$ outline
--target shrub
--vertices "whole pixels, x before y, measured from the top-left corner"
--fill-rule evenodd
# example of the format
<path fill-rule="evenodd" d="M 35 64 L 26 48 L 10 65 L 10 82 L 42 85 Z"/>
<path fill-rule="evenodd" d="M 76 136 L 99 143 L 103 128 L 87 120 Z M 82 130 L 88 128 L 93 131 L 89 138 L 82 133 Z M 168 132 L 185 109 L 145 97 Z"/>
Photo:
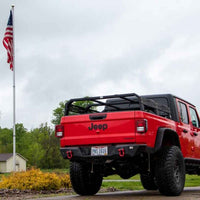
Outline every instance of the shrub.
<path fill-rule="evenodd" d="M 70 181 L 70 177 L 69 174 L 63 174 L 59 175 L 61 182 L 61 187 L 64 188 L 71 188 L 72 186 Z"/>
<path fill-rule="evenodd" d="M 58 175 L 54 173 L 47 173 L 49 172 L 44 173 L 39 169 L 32 169 L 25 172 L 19 172 L 11 173 L 11 175 L 6 177 L 4 175 L 0 183 L 0 188 L 3 189 L 10 189 L 29 190 L 56 190 L 64 187 L 67 188 L 71 187 L 70 179 L 68 174 L 60 174 Z"/>

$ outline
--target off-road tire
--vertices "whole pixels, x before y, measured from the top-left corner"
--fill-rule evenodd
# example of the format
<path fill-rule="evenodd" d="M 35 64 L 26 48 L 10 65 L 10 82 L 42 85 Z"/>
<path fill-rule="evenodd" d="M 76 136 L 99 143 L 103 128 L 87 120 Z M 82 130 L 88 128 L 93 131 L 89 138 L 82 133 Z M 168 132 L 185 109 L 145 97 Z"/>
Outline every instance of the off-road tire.
<path fill-rule="evenodd" d="M 73 188 L 76 193 L 80 195 L 92 195 L 96 194 L 99 190 L 100 188 L 102 183 L 102 179 L 103 179 L 97 167 L 94 167 L 93 172 L 92 174 L 91 171 L 91 164 L 84 163 L 80 162 L 70 162 L 70 178 L 72 185 Z"/>
<path fill-rule="evenodd" d="M 159 153 L 158 152 L 155 170 L 156 183 L 161 194 L 168 196 L 176 196 L 180 195 L 183 190 L 185 182 L 185 168 L 184 159 L 180 150 L 177 146 L 170 146 L 166 147 L 163 147 Z"/>
<path fill-rule="evenodd" d="M 158 188 L 155 182 L 155 179 L 151 172 L 144 172 L 146 173 L 141 173 L 140 175 L 140 179 L 142 184 L 144 188 L 144 189 L 149 190 L 157 190 Z"/>

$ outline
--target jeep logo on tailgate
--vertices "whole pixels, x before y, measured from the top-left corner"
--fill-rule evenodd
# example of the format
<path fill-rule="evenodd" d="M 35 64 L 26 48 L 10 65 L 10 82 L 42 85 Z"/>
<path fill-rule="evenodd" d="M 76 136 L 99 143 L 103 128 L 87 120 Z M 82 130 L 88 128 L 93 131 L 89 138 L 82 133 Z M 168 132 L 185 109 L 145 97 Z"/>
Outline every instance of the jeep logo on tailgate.
<path fill-rule="evenodd" d="M 109 127 L 108 126 L 107 124 L 95 124 L 91 123 L 91 126 L 88 127 L 89 130 L 97 130 L 97 129 L 105 131 L 103 130 L 105 130 Z"/>

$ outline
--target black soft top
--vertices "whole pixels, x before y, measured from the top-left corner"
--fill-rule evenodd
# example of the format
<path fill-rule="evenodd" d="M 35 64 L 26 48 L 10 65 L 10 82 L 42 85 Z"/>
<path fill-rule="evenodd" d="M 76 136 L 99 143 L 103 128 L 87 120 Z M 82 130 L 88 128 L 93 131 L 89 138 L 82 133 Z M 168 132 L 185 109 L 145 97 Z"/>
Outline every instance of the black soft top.
<path fill-rule="evenodd" d="M 145 95 L 142 97 L 146 98 L 151 99 L 158 103 L 159 104 L 165 105 L 165 106 L 169 107 L 171 114 L 171 119 L 173 119 L 173 120 L 178 122 L 179 121 L 178 112 L 176 104 L 176 99 L 177 97 L 171 94 L 157 94 L 155 95 Z"/>

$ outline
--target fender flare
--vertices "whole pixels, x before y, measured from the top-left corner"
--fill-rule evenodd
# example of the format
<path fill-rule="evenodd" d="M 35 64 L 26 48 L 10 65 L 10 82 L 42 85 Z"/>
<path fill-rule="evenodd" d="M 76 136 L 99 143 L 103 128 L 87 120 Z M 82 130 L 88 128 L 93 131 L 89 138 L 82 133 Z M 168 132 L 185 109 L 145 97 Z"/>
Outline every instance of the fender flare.
<path fill-rule="evenodd" d="M 169 134 L 173 136 L 175 139 L 176 144 L 174 144 L 180 148 L 180 143 L 178 135 L 175 131 L 169 128 L 165 128 L 162 127 L 158 128 L 155 144 L 154 149 L 155 153 L 156 152 L 161 149 L 163 142 L 163 141 L 165 134 Z"/>

